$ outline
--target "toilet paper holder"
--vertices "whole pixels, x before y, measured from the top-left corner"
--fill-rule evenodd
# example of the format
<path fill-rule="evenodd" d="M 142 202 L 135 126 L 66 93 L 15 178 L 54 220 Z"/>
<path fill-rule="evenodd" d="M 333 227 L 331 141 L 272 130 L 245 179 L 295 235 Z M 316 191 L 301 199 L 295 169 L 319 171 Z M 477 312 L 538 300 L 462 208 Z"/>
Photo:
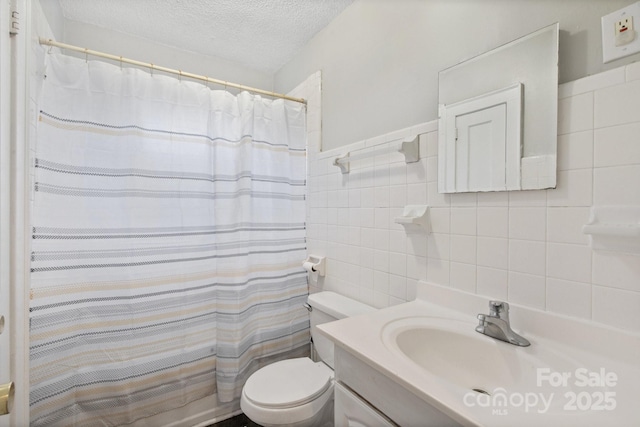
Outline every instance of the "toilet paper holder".
<path fill-rule="evenodd" d="M 309 255 L 303 263 L 303 267 L 310 273 L 318 273 L 319 276 L 325 276 L 326 272 L 326 258 L 321 256 Z"/>

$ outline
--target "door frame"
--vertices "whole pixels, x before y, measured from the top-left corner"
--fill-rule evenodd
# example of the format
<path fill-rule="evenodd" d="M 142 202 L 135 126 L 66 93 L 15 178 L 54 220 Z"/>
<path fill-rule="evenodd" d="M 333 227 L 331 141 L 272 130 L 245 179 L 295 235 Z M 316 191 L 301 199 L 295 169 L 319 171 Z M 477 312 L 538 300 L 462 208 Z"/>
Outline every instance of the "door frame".
<path fill-rule="evenodd" d="M 30 107 L 35 104 L 29 97 L 29 64 L 31 40 L 31 3 L 27 0 L 0 0 L 0 6 L 3 12 L 0 24 L 0 232 L 0 313 L 5 315 L 5 328 L 0 337 L 0 383 L 14 382 L 15 395 L 11 413 L 0 417 L 0 427 L 29 425 L 29 340 L 30 236 L 29 230 L 30 218 L 30 161 L 29 138 L 31 123 L 35 121 L 35 113 Z M 13 12 L 18 13 L 14 16 L 18 29 L 12 30 Z"/>

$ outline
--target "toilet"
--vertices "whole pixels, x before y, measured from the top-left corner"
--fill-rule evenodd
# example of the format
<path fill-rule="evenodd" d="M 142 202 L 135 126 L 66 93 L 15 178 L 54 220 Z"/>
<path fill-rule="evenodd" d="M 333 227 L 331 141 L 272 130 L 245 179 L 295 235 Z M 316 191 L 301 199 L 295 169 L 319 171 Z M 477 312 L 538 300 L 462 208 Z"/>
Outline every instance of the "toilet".
<path fill-rule="evenodd" d="M 325 291 L 309 295 L 308 303 L 311 307 L 311 335 L 314 346 L 320 361 L 316 362 L 309 358 L 294 358 L 273 363 L 258 370 L 247 379 L 242 392 L 241 401 L 241 408 L 245 415 L 254 422 L 265 427 L 279 426 L 304 427 L 333 427 L 333 374 L 333 343 L 318 333 L 316 327 L 320 324 L 373 311 L 372 307 L 333 292 Z"/>

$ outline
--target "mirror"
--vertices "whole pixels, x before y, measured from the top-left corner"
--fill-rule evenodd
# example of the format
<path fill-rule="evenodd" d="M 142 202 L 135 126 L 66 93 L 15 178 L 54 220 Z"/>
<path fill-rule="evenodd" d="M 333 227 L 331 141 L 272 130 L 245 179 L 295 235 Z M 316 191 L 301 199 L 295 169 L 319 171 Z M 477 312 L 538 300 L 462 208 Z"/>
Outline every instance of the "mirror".
<path fill-rule="evenodd" d="M 444 70 L 439 73 L 438 172 L 438 189 L 440 193 L 519 190 L 556 188 L 558 86 L 558 53 L 559 25 L 556 23 Z"/>

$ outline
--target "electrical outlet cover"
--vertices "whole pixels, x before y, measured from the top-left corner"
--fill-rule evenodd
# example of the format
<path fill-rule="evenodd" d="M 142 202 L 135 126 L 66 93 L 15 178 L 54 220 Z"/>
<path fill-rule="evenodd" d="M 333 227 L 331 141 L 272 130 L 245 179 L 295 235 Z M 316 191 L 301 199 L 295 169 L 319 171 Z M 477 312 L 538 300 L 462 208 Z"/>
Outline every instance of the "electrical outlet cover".
<path fill-rule="evenodd" d="M 612 61 L 635 53 L 640 52 L 640 39 L 634 27 L 640 24 L 640 1 L 601 18 L 602 26 L 602 38 L 603 62 L 607 63 Z"/>
<path fill-rule="evenodd" d="M 631 15 L 623 18 L 615 23 L 615 38 L 617 47 L 626 45 L 632 42 L 636 38 L 636 33 L 634 29 L 633 20 L 633 16 Z"/>

